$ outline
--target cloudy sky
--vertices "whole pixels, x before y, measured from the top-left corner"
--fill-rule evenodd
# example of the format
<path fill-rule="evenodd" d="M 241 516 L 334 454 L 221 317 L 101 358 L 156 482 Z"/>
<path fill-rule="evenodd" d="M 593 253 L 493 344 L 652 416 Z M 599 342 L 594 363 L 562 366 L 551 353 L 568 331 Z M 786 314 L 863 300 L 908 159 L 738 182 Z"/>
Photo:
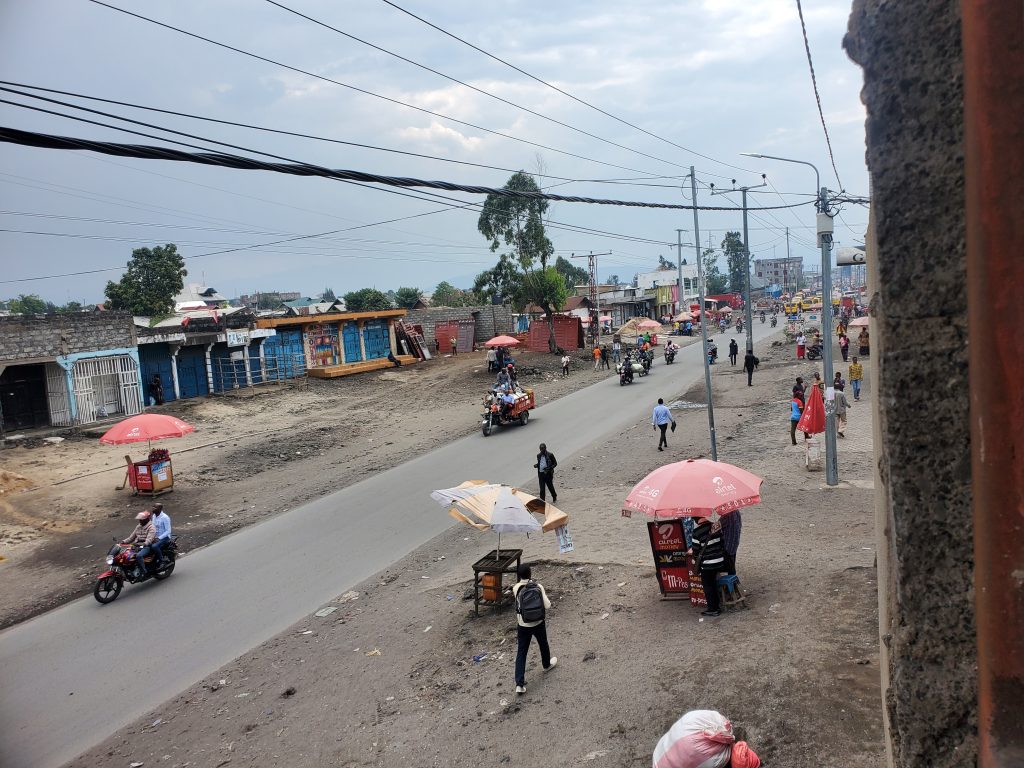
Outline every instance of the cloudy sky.
<path fill-rule="evenodd" d="M 324 166 L 497 187 L 516 169 L 532 171 L 551 192 L 620 200 L 689 203 L 687 168 L 696 165 L 700 205 L 738 205 L 739 194 L 711 196 L 708 188 L 769 182 L 750 196 L 751 208 L 806 203 L 814 190 L 814 173 L 804 166 L 741 157 L 740 152 L 760 152 L 810 161 L 830 189 L 839 189 L 818 116 L 794 0 L 725 0 L 687 1 L 395 0 L 395 4 L 615 117 L 569 98 L 379 0 L 282 0 L 283 5 L 366 42 L 357 41 L 263 0 L 110 0 L 110 4 L 268 59 L 271 64 L 84 0 L 0 0 L 0 80 L 315 136 L 329 141 L 287 136 L 58 95 L 50 97 L 202 137 L 180 140 L 213 149 L 215 140 L 258 151 Z M 414 286 L 429 291 L 442 279 L 464 286 L 496 260 L 476 227 L 480 196 L 356 186 L 338 181 L 0 144 L 0 298 L 35 292 L 54 302 L 101 300 L 106 280 L 118 278 L 133 248 L 175 242 L 187 260 L 190 277 L 232 296 L 257 290 L 337 291 Z M 692 264 L 693 213 L 555 202 L 549 232 L 558 254 L 598 252 L 601 278 L 651 270 L 660 255 L 675 259 L 676 229 L 681 228 Z M 854 194 L 867 194 L 860 73 L 841 50 L 850 0 L 803 0 L 811 50 L 842 187 Z M 787 226 L 793 254 L 815 263 L 813 207 L 750 213 L 750 244 L 754 257 L 785 256 Z M 161 141 L 0 103 L 0 126 L 124 143 L 165 144 Z M 719 245 L 725 231 L 742 227 L 739 212 L 701 212 L 701 242 Z M 867 209 L 849 205 L 835 222 L 838 246 L 862 242 Z M 4 92 L 0 99 L 121 126 L 121 121 Z M 258 247 L 291 237 L 323 233 L 322 237 Z"/>

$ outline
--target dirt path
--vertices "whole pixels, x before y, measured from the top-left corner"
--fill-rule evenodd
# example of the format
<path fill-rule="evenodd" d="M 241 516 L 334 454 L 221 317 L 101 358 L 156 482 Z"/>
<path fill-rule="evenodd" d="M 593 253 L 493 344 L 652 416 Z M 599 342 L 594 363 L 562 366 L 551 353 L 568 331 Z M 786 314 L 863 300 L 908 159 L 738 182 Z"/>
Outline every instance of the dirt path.
<path fill-rule="evenodd" d="M 305 388 L 269 390 L 250 398 L 222 397 L 180 401 L 154 410 L 174 414 L 197 426 L 195 434 L 160 444 L 173 452 L 176 490 L 162 499 L 187 550 L 206 544 L 232 531 L 338 489 L 382 468 L 392 466 L 478 429 L 482 395 L 492 380 L 483 351 L 329 381 L 311 379 Z M 114 489 L 124 480 L 124 455 L 142 456 L 145 451 L 135 446 L 100 446 L 96 434 L 70 435 L 57 445 L 32 437 L 0 451 L 0 575 L 6 587 L 0 594 L 0 629 L 89 591 L 111 538 L 130 533 L 134 515 L 151 502 Z M 535 388 L 540 406 L 608 376 L 608 372 L 594 372 L 591 360 L 582 353 L 573 360 L 571 374 L 562 378 L 559 357 L 526 351 L 517 356 L 523 384 Z"/>
<path fill-rule="evenodd" d="M 689 603 L 659 601 L 645 525 L 619 516 L 619 504 L 631 485 L 660 463 L 708 453 L 706 410 L 679 407 L 668 454 L 657 453 L 655 435 L 646 420 L 578 456 L 561 456 L 556 481 L 561 506 L 570 513 L 575 552 L 559 557 L 553 536 L 517 537 L 554 601 L 547 624 L 558 668 L 541 675 L 536 650 L 530 652 L 527 695 L 516 697 L 513 681 L 514 617 L 511 613 L 475 615 L 463 595 L 470 582 L 470 564 L 493 545 L 493 536 L 457 526 L 327 606 L 336 610 L 323 617 L 313 616 L 242 657 L 71 763 L 76 768 L 119 768 L 133 762 L 164 766 L 468 766 L 526 764 L 542 768 L 579 764 L 647 767 L 656 740 L 688 708 L 714 708 L 726 713 L 769 766 L 874 768 L 884 763 L 881 731 L 871 478 L 870 391 L 851 413 L 847 439 L 840 443 L 840 488 L 823 490 L 824 474 L 804 469 L 802 449 L 789 446 L 787 394 L 796 375 L 808 377 L 815 367 L 788 362 L 789 350 L 757 349 L 763 365 L 750 389 L 739 372 L 720 365 L 713 372 L 720 457 L 764 476 L 763 504 L 746 512 L 738 565 L 750 608 L 705 621 Z M 699 387 L 678 397 L 697 403 L 703 394 Z"/>

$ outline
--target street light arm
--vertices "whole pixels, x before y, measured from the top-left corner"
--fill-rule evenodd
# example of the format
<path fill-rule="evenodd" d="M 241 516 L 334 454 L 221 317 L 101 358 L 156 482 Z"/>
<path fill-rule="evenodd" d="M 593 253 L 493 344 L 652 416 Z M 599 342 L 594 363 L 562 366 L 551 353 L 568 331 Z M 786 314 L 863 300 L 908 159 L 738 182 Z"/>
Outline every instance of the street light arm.
<path fill-rule="evenodd" d="M 740 153 L 741 155 L 760 159 L 769 159 L 806 165 L 812 168 L 816 175 L 816 185 L 815 190 L 817 195 L 821 188 L 820 179 L 820 174 L 816 166 L 809 162 L 800 160 L 775 156 L 753 153 Z"/>

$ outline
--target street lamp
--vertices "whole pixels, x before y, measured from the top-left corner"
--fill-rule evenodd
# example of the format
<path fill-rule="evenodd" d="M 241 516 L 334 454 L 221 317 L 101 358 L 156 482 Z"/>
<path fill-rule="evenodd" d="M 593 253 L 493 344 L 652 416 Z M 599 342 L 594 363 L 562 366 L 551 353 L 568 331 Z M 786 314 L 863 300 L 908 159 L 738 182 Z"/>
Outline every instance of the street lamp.
<path fill-rule="evenodd" d="M 832 295 L 831 266 L 832 220 L 828 213 L 827 189 L 821 186 L 819 170 L 812 163 L 796 159 L 753 153 L 740 153 L 744 156 L 761 159 L 768 159 L 805 165 L 811 167 L 816 174 L 817 218 L 817 234 L 821 250 L 822 272 L 822 311 L 824 348 L 823 359 L 826 386 L 831 387 L 834 381 L 832 350 Z M 825 446 L 826 450 L 826 483 L 830 486 L 838 486 L 838 473 L 836 427 L 834 409 L 826 408 Z"/>

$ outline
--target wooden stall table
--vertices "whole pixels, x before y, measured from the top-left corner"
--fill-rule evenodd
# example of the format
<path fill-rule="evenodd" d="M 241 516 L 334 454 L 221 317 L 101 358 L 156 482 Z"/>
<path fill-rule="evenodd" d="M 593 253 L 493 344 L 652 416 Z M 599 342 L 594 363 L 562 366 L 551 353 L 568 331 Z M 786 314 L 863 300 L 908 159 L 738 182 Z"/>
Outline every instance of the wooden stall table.
<path fill-rule="evenodd" d="M 127 480 L 135 495 L 155 497 L 172 491 L 174 482 L 172 464 L 169 452 L 159 449 L 152 450 L 146 460 L 133 461 L 130 456 L 124 456 L 128 465 L 127 474 Z"/>
<path fill-rule="evenodd" d="M 513 602 L 511 587 L 516 581 L 517 575 L 506 590 L 503 581 L 505 574 L 517 574 L 523 551 L 522 549 L 504 549 L 499 551 L 493 550 L 473 564 L 474 578 L 474 611 L 479 616 L 479 606 L 491 607 L 499 610 Z"/>

